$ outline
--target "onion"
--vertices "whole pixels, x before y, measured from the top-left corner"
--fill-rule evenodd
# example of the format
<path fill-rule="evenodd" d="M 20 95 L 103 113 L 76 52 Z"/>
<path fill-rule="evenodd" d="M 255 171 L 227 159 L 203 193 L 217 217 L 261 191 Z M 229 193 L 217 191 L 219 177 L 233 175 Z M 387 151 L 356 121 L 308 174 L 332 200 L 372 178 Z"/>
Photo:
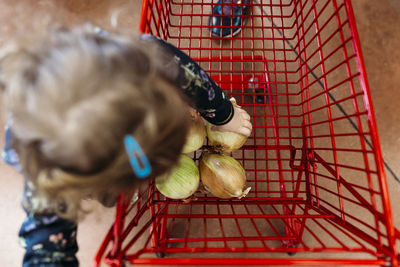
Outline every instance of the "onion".
<path fill-rule="evenodd" d="M 206 129 L 209 142 L 209 144 L 222 152 L 227 153 L 229 153 L 240 148 L 241 147 L 245 144 L 248 138 L 248 137 L 241 134 L 236 133 L 232 132 L 225 132 L 216 130 L 212 130 L 213 125 L 211 123 L 207 123 Z"/>
<path fill-rule="evenodd" d="M 178 165 L 172 169 L 170 173 L 160 176 L 155 179 L 157 189 L 165 196 L 172 199 L 184 199 L 190 197 L 198 188 L 200 180 L 199 171 L 197 166 L 193 160 L 189 157 L 185 155 L 181 155 Z"/>
<path fill-rule="evenodd" d="M 204 123 L 202 119 L 199 115 L 192 111 L 191 113 L 192 117 L 192 122 L 182 153 L 185 153 L 184 154 L 193 152 L 201 148 L 204 143 L 206 136 L 206 132 Z"/>
<path fill-rule="evenodd" d="M 238 161 L 231 157 L 226 155 L 204 153 L 200 161 L 200 176 L 203 184 L 211 193 L 217 197 L 226 199 L 227 198 L 237 197 L 240 198 L 245 196 L 250 191 L 250 187 L 245 190 L 244 189 L 246 182 L 246 177 L 245 170 Z"/>

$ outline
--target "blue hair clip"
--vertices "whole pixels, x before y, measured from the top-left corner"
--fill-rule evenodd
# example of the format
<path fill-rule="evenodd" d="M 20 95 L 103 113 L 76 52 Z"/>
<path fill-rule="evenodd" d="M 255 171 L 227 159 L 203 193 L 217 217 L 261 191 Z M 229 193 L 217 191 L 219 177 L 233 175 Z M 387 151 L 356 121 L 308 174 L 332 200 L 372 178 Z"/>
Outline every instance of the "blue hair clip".
<path fill-rule="evenodd" d="M 124 143 L 126 151 L 129 157 L 130 163 L 132 167 L 134 172 L 138 178 L 143 179 L 150 175 L 151 171 L 152 171 L 151 166 L 146 156 L 143 152 L 142 149 L 133 136 L 129 135 L 128 135 L 124 137 Z"/>

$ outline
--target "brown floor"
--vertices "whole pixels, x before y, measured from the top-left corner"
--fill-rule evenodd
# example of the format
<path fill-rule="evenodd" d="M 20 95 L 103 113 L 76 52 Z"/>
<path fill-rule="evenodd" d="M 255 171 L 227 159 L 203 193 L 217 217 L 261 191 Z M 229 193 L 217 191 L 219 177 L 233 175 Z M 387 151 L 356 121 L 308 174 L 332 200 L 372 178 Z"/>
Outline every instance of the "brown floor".
<path fill-rule="evenodd" d="M 400 155 L 396 149 L 400 149 L 400 126 L 396 114 L 400 114 L 400 95 L 397 91 L 400 83 L 400 26 L 400 3 L 395 0 L 369 1 L 364 0 L 353 1 L 353 6 L 370 86 L 384 159 L 390 169 L 386 168 L 387 179 L 391 200 L 395 225 L 400 228 L 400 210 L 396 204 L 400 201 L 400 164 Z M 75 23 L 89 20 L 106 28 L 112 23 L 118 23 L 119 27 L 136 29 L 139 21 L 141 1 L 137 0 L 125 1 L 120 0 L 114 1 L 108 0 L 94 1 L 66 0 L 58 1 L 56 5 L 50 1 L 22 1 L 0 0 L 0 44 L 6 44 L 8 36 L 14 35 L 16 29 L 23 28 L 25 32 L 35 27 L 35 23 L 25 23 L 30 22 L 45 21 L 51 12 L 61 23 Z M 0 197 L 2 204 L 0 210 L 0 216 L 4 220 L 1 228 L 0 259 L 1 266 L 20 266 L 23 251 L 18 244 L 17 231 L 24 216 L 19 204 L 22 190 L 22 180 L 16 172 L 0 162 L 0 177 L 2 186 L 0 190 Z M 94 210 L 80 226 L 78 237 L 80 248 L 78 256 L 82 266 L 90 266 L 95 253 L 102 239 L 113 220 L 114 210 L 95 206 Z M 0 145 L 2 145 L 3 136 L 1 132 L 0 139 Z M 21 2 L 20 6 L 14 3 Z M 42 20 L 38 20 L 39 14 Z"/>

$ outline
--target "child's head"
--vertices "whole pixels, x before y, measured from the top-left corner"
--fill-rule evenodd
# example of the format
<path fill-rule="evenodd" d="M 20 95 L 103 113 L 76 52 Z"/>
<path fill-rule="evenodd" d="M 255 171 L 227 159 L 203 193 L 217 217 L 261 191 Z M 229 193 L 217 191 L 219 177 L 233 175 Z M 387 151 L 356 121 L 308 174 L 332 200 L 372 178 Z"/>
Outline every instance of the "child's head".
<path fill-rule="evenodd" d="M 186 106 L 179 89 L 175 87 L 166 73 L 172 74 L 174 70 L 163 70 L 163 63 L 174 58 L 166 55 L 159 49 L 141 41 L 100 35 L 81 27 L 73 30 L 64 29 L 54 32 L 44 41 L 27 49 L 20 49 L 3 59 L 1 77 L 5 87 L 5 100 L 13 121 L 11 128 L 14 135 L 14 146 L 19 154 L 24 173 L 34 184 L 48 206 L 54 207 L 59 203 L 67 204 L 67 210 L 57 210 L 63 217 L 76 218 L 80 200 L 88 196 L 101 199 L 110 194 L 115 196 L 122 191 L 132 189 L 138 182 L 130 165 L 124 146 L 124 136 L 129 134 L 134 137 L 149 160 L 152 168 L 151 178 L 169 170 L 177 161 L 184 143 L 188 126 Z"/>

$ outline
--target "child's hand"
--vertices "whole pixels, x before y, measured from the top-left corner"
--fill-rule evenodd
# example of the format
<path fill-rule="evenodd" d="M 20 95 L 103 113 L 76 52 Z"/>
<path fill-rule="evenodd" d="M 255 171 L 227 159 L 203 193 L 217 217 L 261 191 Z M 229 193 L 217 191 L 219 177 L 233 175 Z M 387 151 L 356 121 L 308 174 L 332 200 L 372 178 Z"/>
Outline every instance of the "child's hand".
<path fill-rule="evenodd" d="M 234 109 L 234 115 L 230 122 L 224 125 L 218 126 L 214 126 L 213 125 L 212 130 L 222 131 L 226 131 L 238 133 L 246 136 L 250 136 L 252 129 L 252 125 L 250 121 L 250 117 L 248 113 L 239 106 L 236 103 L 236 101 L 233 97 L 229 100 L 232 102 Z"/>

